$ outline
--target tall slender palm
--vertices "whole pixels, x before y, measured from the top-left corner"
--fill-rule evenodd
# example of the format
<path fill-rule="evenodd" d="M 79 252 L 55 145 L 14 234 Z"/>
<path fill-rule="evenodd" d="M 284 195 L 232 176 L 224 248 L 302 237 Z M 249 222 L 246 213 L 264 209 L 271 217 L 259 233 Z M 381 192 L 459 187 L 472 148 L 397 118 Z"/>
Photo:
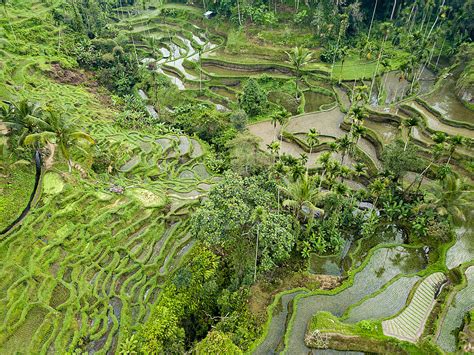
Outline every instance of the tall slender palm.
<path fill-rule="evenodd" d="M 43 144 L 48 142 L 55 143 L 59 146 L 61 152 L 68 163 L 70 172 L 72 168 L 72 161 L 70 153 L 70 149 L 74 144 L 76 149 L 77 149 L 86 155 L 89 154 L 81 147 L 80 142 L 85 142 L 89 144 L 93 144 L 95 143 L 92 137 L 86 133 L 79 130 L 68 122 L 66 120 L 63 116 L 53 111 L 49 111 L 49 116 L 45 119 L 48 125 L 44 131 L 37 133 L 32 133 L 25 137 L 24 144 L 27 145 Z"/>
<path fill-rule="evenodd" d="M 339 51 L 341 59 L 341 64 L 339 80 L 339 84 L 341 83 L 343 76 L 343 71 L 344 63 L 348 53 L 349 48 L 347 46 L 343 46 Z"/>
<path fill-rule="evenodd" d="M 349 18 L 347 14 L 341 14 L 340 17 L 341 15 L 340 25 L 337 39 L 336 46 L 333 57 L 333 61 L 332 61 L 330 78 L 332 79 L 333 77 L 333 71 L 336 59 L 336 57 L 339 52 L 339 47 L 341 39 L 345 34 L 347 30 L 349 23 Z"/>
<path fill-rule="evenodd" d="M 353 144 L 356 145 L 357 145 L 360 139 L 364 134 L 367 130 L 362 124 L 354 124 L 351 129 L 351 135 L 353 140 Z"/>
<path fill-rule="evenodd" d="M 406 151 L 407 146 L 414 127 L 418 127 L 420 123 L 420 119 L 416 116 L 411 116 L 403 121 L 402 120 L 402 125 L 408 129 L 407 136 L 404 147 L 404 151 Z"/>
<path fill-rule="evenodd" d="M 282 145 L 283 135 L 283 131 L 282 130 L 285 124 L 288 122 L 289 118 L 291 115 L 286 109 L 282 109 L 275 114 L 277 122 L 279 123 L 280 127 L 280 132 L 279 136 L 280 140 L 280 145 Z"/>
<path fill-rule="evenodd" d="M 296 98 L 298 98 L 298 80 L 301 75 L 301 70 L 308 64 L 312 61 L 312 53 L 308 49 L 301 47 L 295 47 L 290 51 L 285 53 L 287 54 L 288 58 L 287 62 L 293 66 L 295 70 L 296 74 L 296 78 L 295 82 L 296 88 Z"/>
<path fill-rule="evenodd" d="M 319 144 L 319 132 L 314 128 L 310 128 L 307 134 L 306 135 L 307 139 L 307 143 L 310 149 L 309 155 L 310 154 L 311 156 L 312 152 L 312 149 Z"/>
<path fill-rule="evenodd" d="M 272 141 L 271 143 L 267 145 L 267 148 L 270 152 L 273 158 L 273 162 L 275 162 L 276 158 L 279 154 L 280 148 L 280 142 L 276 141 Z"/>
<path fill-rule="evenodd" d="M 369 186 L 369 191 L 372 196 L 374 199 L 373 205 L 373 209 L 375 209 L 377 205 L 377 203 L 380 197 L 385 191 L 387 187 L 387 183 L 386 179 L 380 178 L 376 178 Z"/>
<path fill-rule="evenodd" d="M 375 2 L 374 6 L 370 23 L 367 38 L 367 42 L 369 42 L 370 38 L 371 31 L 375 15 L 378 2 L 378 0 L 375 0 Z"/>
<path fill-rule="evenodd" d="M 341 153 L 341 165 L 343 165 L 346 154 L 350 151 L 353 146 L 353 142 L 352 141 L 347 134 L 338 139 L 338 142 L 339 150 Z"/>
<path fill-rule="evenodd" d="M 473 196 L 473 192 L 469 190 L 469 186 L 462 180 L 451 174 L 450 174 L 437 184 L 430 187 L 426 205 L 436 208 L 439 215 L 449 217 L 453 223 L 458 224 L 467 222 L 472 223 L 473 219 L 473 215 L 472 206 L 474 202 Z"/>

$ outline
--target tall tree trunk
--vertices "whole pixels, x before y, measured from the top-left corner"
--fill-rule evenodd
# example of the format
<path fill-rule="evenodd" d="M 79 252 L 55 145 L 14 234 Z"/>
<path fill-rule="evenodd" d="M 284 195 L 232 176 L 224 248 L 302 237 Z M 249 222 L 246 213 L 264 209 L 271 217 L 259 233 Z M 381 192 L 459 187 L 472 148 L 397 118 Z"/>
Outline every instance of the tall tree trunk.
<path fill-rule="evenodd" d="M 438 11 L 435 21 L 432 26 L 426 38 L 426 40 L 428 40 L 433 30 L 439 19 L 440 11 Z M 445 4 L 445 0 L 443 0 L 442 4 L 441 4 L 440 9 L 441 11 L 441 9 L 444 5 Z"/>
<path fill-rule="evenodd" d="M 393 18 L 395 12 L 397 1 L 398 0 L 394 0 L 394 4 L 393 5 L 391 14 L 390 19 L 392 22 Z"/>
<path fill-rule="evenodd" d="M 241 28 L 242 24 L 241 12 L 240 7 L 240 2 L 241 1 L 237 0 L 237 4 L 238 16 L 239 25 Z"/>
<path fill-rule="evenodd" d="M 369 27 L 367 39 L 367 43 L 370 39 L 370 36 L 373 23 L 375 14 L 376 13 L 377 3 L 378 5 L 378 0 L 376 0 L 374 6 L 372 15 Z"/>
<path fill-rule="evenodd" d="M 257 273 L 257 265 L 258 253 L 259 235 L 259 224 L 257 224 L 257 237 L 256 244 L 255 257 L 254 274 L 254 282 L 256 281 Z"/>

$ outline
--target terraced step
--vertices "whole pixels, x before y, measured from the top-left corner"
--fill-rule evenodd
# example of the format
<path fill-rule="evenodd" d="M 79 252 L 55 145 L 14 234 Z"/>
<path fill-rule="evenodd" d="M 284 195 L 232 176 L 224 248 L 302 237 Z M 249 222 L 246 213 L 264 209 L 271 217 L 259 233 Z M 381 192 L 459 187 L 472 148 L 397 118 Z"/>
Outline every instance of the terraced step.
<path fill-rule="evenodd" d="M 435 303 L 435 296 L 441 286 L 446 280 L 445 274 L 438 272 L 430 275 L 423 280 L 417 288 L 413 297 L 408 306 L 397 316 L 391 319 L 382 322 L 383 331 L 385 335 L 392 336 L 401 340 L 416 342 L 423 332 L 426 320 L 430 313 Z"/>

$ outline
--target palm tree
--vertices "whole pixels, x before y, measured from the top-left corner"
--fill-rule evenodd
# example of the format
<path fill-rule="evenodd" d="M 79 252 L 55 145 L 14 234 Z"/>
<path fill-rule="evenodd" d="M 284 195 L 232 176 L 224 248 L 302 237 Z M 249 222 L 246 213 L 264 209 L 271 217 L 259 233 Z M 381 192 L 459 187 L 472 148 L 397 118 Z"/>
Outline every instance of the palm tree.
<path fill-rule="evenodd" d="M 419 126 L 420 122 L 420 121 L 419 117 L 415 116 L 411 116 L 403 121 L 402 120 L 402 125 L 408 129 L 407 136 L 404 147 L 404 151 L 406 151 L 407 146 L 411 135 L 412 135 L 412 132 L 413 128 Z"/>
<path fill-rule="evenodd" d="M 296 160 L 297 163 L 291 167 L 291 174 L 293 181 L 296 181 L 302 177 L 305 172 L 305 169 L 303 165 L 301 165 L 301 161 L 300 160 Z"/>
<path fill-rule="evenodd" d="M 55 143 L 58 145 L 63 156 L 68 161 L 69 173 L 72 169 L 72 161 L 69 150 L 70 150 L 74 143 L 76 148 L 86 155 L 89 154 L 78 144 L 81 142 L 86 142 L 93 145 L 95 142 L 92 137 L 84 132 L 78 130 L 68 122 L 67 122 L 63 116 L 53 111 L 48 111 L 49 115 L 46 119 L 48 126 L 44 131 L 37 133 L 32 133 L 25 137 L 24 144 L 29 145 L 43 144 L 47 142 L 51 143 Z"/>
<path fill-rule="evenodd" d="M 341 137 L 337 140 L 339 149 L 338 149 L 341 153 L 341 165 L 343 165 L 345 156 L 351 149 L 353 145 L 353 143 L 347 134 Z"/>
<path fill-rule="evenodd" d="M 273 168 L 270 172 L 270 176 L 274 178 L 278 184 L 286 174 L 287 170 L 287 168 L 281 160 L 273 164 Z M 277 188 L 277 204 L 278 204 L 277 208 L 278 214 L 280 211 L 280 190 L 281 189 Z"/>
<path fill-rule="evenodd" d="M 472 222 L 472 206 L 474 202 L 472 191 L 468 190 L 468 185 L 462 180 L 451 174 L 450 174 L 437 184 L 430 187 L 426 205 L 430 207 L 435 208 L 440 216 L 447 216 L 453 223 L 458 224 L 465 222 Z"/>
<path fill-rule="evenodd" d="M 281 129 L 289 120 L 289 117 L 292 115 L 285 109 L 281 110 L 280 110 L 277 115 L 277 120 L 280 125 Z M 282 145 L 283 136 L 282 132 L 280 132 L 280 142 Z"/>
<path fill-rule="evenodd" d="M 449 156 L 446 165 L 447 166 L 449 165 L 450 161 L 458 146 L 462 146 L 464 143 L 464 137 L 463 137 L 459 135 L 455 135 L 448 138 L 449 150 Z"/>
<path fill-rule="evenodd" d="M 289 52 L 284 52 L 287 54 L 288 58 L 287 62 L 292 65 L 295 69 L 296 73 L 296 78 L 295 82 L 296 88 L 296 99 L 298 99 L 298 80 L 301 74 L 301 69 L 303 68 L 312 61 L 312 53 L 308 49 L 301 47 L 295 47 Z"/>
<path fill-rule="evenodd" d="M 323 169 L 320 179 L 318 190 L 321 190 L 321 188 L 328 166 L 329 163 L 331 159 L 331 153 L 329 152 L 324 152 L 319 158 L 319 162 L 321 165 Z"/>
<path fill-rule="evenodd" d="M 302 217 L 306 218 L 311 218 L 316 214 L 324 215 L 324 211 L 316 207 L 315 205 L 322 196 L 320 192 L 315 187 L 314 180 L 307 175 L 309 174 L 305 174 L 294 182 L 288 182 L 286 186 L 281 186 L 279 187 L 286 198 L 283 202 L 283 206 L 288 208 L 293 211 L 295 216 L 299 221 Z"/>
<path fill-rule="evenodd" d="M 314 128 L 312 128 L 308 131 L 307 136 L 307 143 L 310 149 L 309 155 L 310 154 L 311 156 L 313 148 L 319 144 L 319 135 L 318 131 Z M 307 172 L 308 172 L 309 166 L 308 164 L 307 168 Z"/>
<path fill-rule="evenodd" d="M 344 46 L 338 51 L 340 52 L 341 62 L 341 67 L 340 72 L 339 83 L 340 85 L 342 80 L 343 74 L 343 69 L 344 63 L 348 53 L 348 49 L 350 49 L 346 46 Z"/>
<path fill-rule="evenodd" d="M 370 39 L 370 35 L 375 15 L 378 2 L 378 0 L 376 0 L 374 6 L 370 23 L 367 37 L 367 41 L 368 43 Z"/>
<path fill-rule="evenodd" d="M 267 145 L 267 148 L 270 152 L 273 158 L 273 162 L 275 162 L 275 158 L 278 154 L 279 156 L 280 144 L 278 141 L 272 141 L 271 143 Z"/>
<path fill-rule="evenodd" d="M 0 117 L 4 124 L 13 131 L 19 133 L 19 144 L 23 144 L 26 135 L 39 131 L 48 125 L 42 117 L 42 113 L 40 107 L 37 103 L 32 103 L 25 99 L 16 103 L 4 101 L 5 105 L 0 112 Z"/>
<path fill-rule="evenodd" d="M 364 163 L 358 162 L 353 166 L 353 172 L 354 176 L 360 177 L 361 176 L 367 176 L 367 167 Z"/>
<path fill-rule="evenodd" d="M 372 210 L 375 209 L 379 198 L 385 191 L 387 187 L 387 183 L 386 179 L 380 178 L 376 178 L 369 186 L 369 190 L 371 194 L 374 198 L 373 206 Z"/>
<path fill-rule="evenodd" d="M 347 14 L 341 14 L 340 17 L 341 15 L 340 25 L 337 39 L 336 46 L 333 57 L 333 59 L 331 67 L 331 73 L 330 78 L 332 79 L 333 75 L 333 71 L 336 59 L 336 56 L 339 51 L 339 46 L 342 36 L 344 36 L 347 30 L 349 23 L 349 18 Z"/>
<path fill-rule="evenodd" d="M 362 136 L 367 130 L 362 124 L 353 124 L 351 129 L 351 133 L 354 145 L 357 145 L 359 140 Z"/>

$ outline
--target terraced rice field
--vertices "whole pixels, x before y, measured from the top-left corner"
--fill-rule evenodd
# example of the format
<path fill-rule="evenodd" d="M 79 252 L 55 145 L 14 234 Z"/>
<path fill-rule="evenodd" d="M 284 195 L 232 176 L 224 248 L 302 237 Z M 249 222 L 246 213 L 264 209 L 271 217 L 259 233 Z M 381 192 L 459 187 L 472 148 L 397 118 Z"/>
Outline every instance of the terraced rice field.
<path fill-rule="evenodd" d="M 421 277 L 416 276 L 410 277 L 402 277 L 391 284 L 378 294 L 364 301 L 358 305 L 352 308 L 344 318 L 344 322 L 351 323 L 355 323 L 365 319 L 379 319 L 388 317 L 393 315 L 400 311 L 405 305 L 410 291 L 413 286 Z"/>
<path fill-rule="evenodd" d="M 416 342 L 421 335 L 423 331 L 426 320 L 430 313 L 434 305 L 435 300 L 435 296 L 441 285 L 447 280 L 443 273 L 438 272 L 432 274 L 425 278 L 417 288 L 414 295 L 409 304 L 397 317 L 382 322 L 383 331 L 385 335 L 392 336 L 402 340 Z"/>
<path fill-rule="evenodd" d="M 456 339 L 455 334 L 456 330 L 460 328 L 463 322 L 463 318 L 468 311 L 474 307 L 474 266 L 467 268 L 465 273 L 467 281 L 467 286 L 458 292 L 449 306 L 447 313 L 441 325 L 441 330 L 437 340 L 438 345 L 446 352 L 456 352 Z"/>
<path fill-rule="evenodd" d="M 0 313 L 5 315 L 0 331 L 0 353 L 62 352 L 66 349 L 72 351 L 77 348 L 89 352 L 114 352 L 123 333 L 145 321 L 167 275 L 177 266 L 193 244 L 188 233 L 188 214 L 214 181 L 201 161 L 203 151 L 198 141 L 185 136 L 148 137 L 137 133 L 122 134 L 97 127 L 93 133 L 109 146 L 111 151 L 129 158 L 117 163 L 121 174 L 107 182 L 100 178 L 77 181 L 78 177 L 65 177 L 53 171 L 46 173 L 43 182 L 43 194 L 38 207 L 29 214 L 21 227 L 0 241 Z M 108 191 L 113 184 L 124 188 L 123 195 Z"/>
<path fill-rule="evenodd" d="M 304 339 L 307 325 L 313 315 L 319 311 L 328 311 L 340 317 L 349 306 L 359 301 L 363 298 L 377 291 L 394 277 L 401 273 L 413 273 L 422 269 L 424 264 L 413 260 L 413 258 L 418 259 L 416 250 L 399 247 L 394 248 L 384 248 L 376 250 L 370 259 L 367 265 L 354 276 L 353 284 L 347 288 L 334 295 L 330 295 L 321 293 L 302 293 L 296 296 L 294 303 L 294 309 L 288 325 L 273 318 L 270 324 L 270 329 L 273 327 L 285 328 L 285 353 L 292 354 L 302 354 L 312 351 L 305 346 Z M 275 350 L 269 346 L 257 350 L 263 353 L 270 353 Z"/>

